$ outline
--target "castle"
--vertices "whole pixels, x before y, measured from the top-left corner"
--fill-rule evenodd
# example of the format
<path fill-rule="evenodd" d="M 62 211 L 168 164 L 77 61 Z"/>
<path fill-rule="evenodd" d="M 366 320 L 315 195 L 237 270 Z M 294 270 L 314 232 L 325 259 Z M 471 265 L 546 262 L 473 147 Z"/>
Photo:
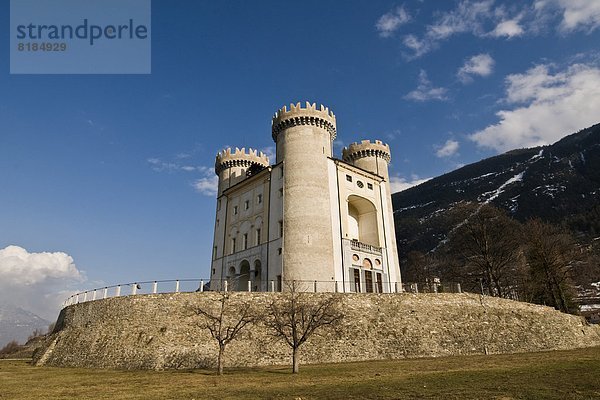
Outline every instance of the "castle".
<path fill-rule="evenodd" d="M 226 284 L 229 290 L 280 291 L 287 281 L 304 281 L 308 290 L 323 292 L 372 292 L 381 293 L 401 291 L 401 280 L 395 236 L 388 167 L 391 157 L 389 146 L 379 141 L 354 143 L 343 149 L 342 160 L 333 157 L 333 142 L 336 137 L 336 117 L 328 108 L 307 102 L 304 108 L 300 103 L 281 108 L 272 118 L 272 137 L 276 144 L 276 163 L 272 165 L 264 154 L 251 149 L 226 149 L 216 155 L 215 172 L 218 176 L 218 189 L 211 272 L 211 289 L 222 289 Z"/>

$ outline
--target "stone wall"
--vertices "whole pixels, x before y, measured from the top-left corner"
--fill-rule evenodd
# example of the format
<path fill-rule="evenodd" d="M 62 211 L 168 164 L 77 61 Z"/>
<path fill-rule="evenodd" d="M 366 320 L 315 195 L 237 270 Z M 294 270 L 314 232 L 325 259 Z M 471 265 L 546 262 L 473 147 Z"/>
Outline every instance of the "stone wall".
<path fill-rule="evenodd" d="M 581 317 L 564 314 L 547 307 L 469 294 L 342 294 L 341 298 L 346 312 L 342 337 L 331 334 L 312 338 L 301 349 L 301 363 L 333 362 L 455 355 L 462 354 L 506 353 L 575 348 L 600 345 L 600 327 L 587 325 Z M 33 357 L 37 365 L 145 369 L 213 367 L 216 361 L 217 347 L 209 332 L 198 327 L 198 319 L 191 310 L 195 306 L 203 306 L 219 298 L 217 292 L 125 296 L 72 305 L 62 311 L 55 331 Z M 230 344 L 225 353 L 225 367 L 290 364 L 290 349 L 269 335 L 265 327 L 259 324 L 248 330 L 243 338 Z M 232 302 L 250 300 L 262 310 L 279 293 L 232 293 Z M 311 298 L 333 294 L 306 294 Z"/>

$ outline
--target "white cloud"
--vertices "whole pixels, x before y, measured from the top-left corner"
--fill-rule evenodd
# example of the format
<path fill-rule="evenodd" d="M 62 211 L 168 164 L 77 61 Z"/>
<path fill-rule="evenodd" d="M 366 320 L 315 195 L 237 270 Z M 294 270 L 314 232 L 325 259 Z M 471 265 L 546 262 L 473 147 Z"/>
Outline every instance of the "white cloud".
<path fill-rule="evenodd" d="M 465 0 L 460 2 L 456 8 L 450 12 L 442 14 L 435 24 L 428 26 L 427 35 L 430 38 L 436 40 L 442 40 L 459 33 L 471 32 L 477 35 L 481 35 L 485 32 L 482 25 L 484 20 L 494 16 L 494 10 L 493 8 L 494 0 L 474 1 Z"/>
<path fill-rule="evenodd" d="M 215 173 L 214 168 L 206 167 L 200 167 L 199 170 L 203 176 L 192 183 L 193 188 L 199 193 L 203 195 L 208 196 L 214 197 L 218 192 L 218 177 Z"/>
<path fill-rule="evenodd" d="M 470 139 L 476 142 L 478 146 L 503 151 L 519 148 L 550 144 L 571 133 L 599 122 L 600 116 L 600 69 L 597 65 L 575 64 L 562 71 L 552 73 L 552 65 L 542 65 L 532 68 L 522 74 L 509 75 L 506 79 L 506 90 L 505 103 L 514 107 L 497 112 L 498 122 L 470 135 Z"/>
<path fill-rule="evenodd" d="M 422 38 L 412 35 L 405 36 L 403 42 L 404 45 L 414 52 L 411 58 L 417 58 L 430 51 L 436 47 L 438 42 L 449 38 L 457 34 L 466 33 L 471 33 L 477 36 L 486 36 L 486 31 L 484 26 L 487 21 L 494 19 L 499 19 L 498 14 L 494 8 L 494 0 L 486 0 L 480 1 L 464 0 L 459 2 L 456 8 L 448 12 L 440 14 L 434 23 L 427 26 L 426 31 Z"/>
<path fill-rule="evenodd" d="M 395 9 L 385 14 L 379 18 L 375 26 L 381 37 L 389 37 L 403 25 L 410 21 L 411 17 L 404 7 L 404 6 Z"/>
<path fill-rule="evenodd" d="M 468 59 L 465 63 L 459 70 L 457 74 L 459 78 L 463 83 L 467 83 L 472 81 L 474 75 L 485 77 L 490 75 L 493 71 L 494 65 L 495 63 L 492 57 L 488 54 L 480 54 L 472 57 Z"/>
<path fill-rule="evenodd" d="M 434 87 L 427 77 L 427 73 L 423 70 L 421 70 L 419 76 L 419 83 L 416 89 L 412 91 L 405 96 L 405 99 L 423 102 L 430 100 L 440 100 L 442 101 L 447 99 L 446 95 L 447 89 L 442 87 Z"/>
<path fill-rule="evenodd" d="M 260 149 L 257 151 L 261 152 L 268 157 L 270 163 L 274 163 L 276 159 L 276 150 L 275 146 L 268 146 Z"/>
<path fill-rule="evenodd" d="M 430 41 L 424 39 L 420 39 L 411 33 L 403 38 L 403 44 L 410 49 L 414 53 L 407 58 L 417 58 L 425 54 L 431 50 L 433 45 Z"/>
<path fill-rule="evenodd" d="M 534 8 L 542 20 L 546 21 L 550 20 L 549 15 L 556 10 L 560 12 L 562 17 L 559 29 L 564 32 L 569 32 L 577 30 L 586 30 L 590 33 L 600 26 L 600 1 L 596 0 L 539 0 L 534 3 Z"/>
<path fill-rule="evenodd" d="M 440 158 L 446 157 L 450 157 L 457 154 L 458 151 L 460 146 L 459 147 L 459 142 L 451 139 L 448 139 L 444 144 L 440 146 L 436 146 L 436 156 Z"/>
<path fill-rule="evenodd" d="M 416 176 L 413 176 L 411 180 L 407 180 L 406 178 L 398 176 L 390 176 L 390 184 L 392 193 L 400 192 L 414 186 L 416 186 L 427 181 L 432 178 L 428 178 L 420 179 Z"/>
<path fill-rule="evenodd" d="M 203 177 L 194 181 L 192 185 L 197 192 L 203 195 L 210 196 L 216 196 L 218 189 L 218 178 L 216 175 L 209 177 Z"/>
<path fill-rule="evenodd" d="M 498 23 L 494 30 L 490 34 L 491 36 L 496 37 L 505 37 L 510 38 L 515 37 L 522 36 L 525 32 L 524 28 L 520 25 L 520 17 L 512 19 L 504 20 Z"/>
<path fill-rule="evenodd" d="M 83 282 L 85 278 L 84 274 L 77 268 L 72 257 L 63 252 L 54 252 L 30 253 L 22 247 L 12 245 L 0 250 L 0 301 L 13 304 L 50 320 L 56 318 L 60 305 L 65 299 L 65 290 L 71 284 Z"/>

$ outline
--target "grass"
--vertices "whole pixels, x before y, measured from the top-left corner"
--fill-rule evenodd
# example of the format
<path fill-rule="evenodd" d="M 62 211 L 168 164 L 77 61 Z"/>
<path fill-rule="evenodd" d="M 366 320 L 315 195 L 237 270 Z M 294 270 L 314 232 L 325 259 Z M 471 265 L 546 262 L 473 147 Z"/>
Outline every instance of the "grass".
<path fill-rule="evenodd" d="M 218 377 L 213 370 L 163 371 L 133 371 L 68 368 L 35 367 L 25 360 L 0 360 L 0 400 L 9 399 L 216 399 L 472 399 L 600 399 L 600 347 L 586 349 L 507 355 L 473 356 L 313 365 L 302 365 L 298 375 L 291 375 L 289 368 L 275 367 L 244 369 L 226 369 L 225 375 Z"/>

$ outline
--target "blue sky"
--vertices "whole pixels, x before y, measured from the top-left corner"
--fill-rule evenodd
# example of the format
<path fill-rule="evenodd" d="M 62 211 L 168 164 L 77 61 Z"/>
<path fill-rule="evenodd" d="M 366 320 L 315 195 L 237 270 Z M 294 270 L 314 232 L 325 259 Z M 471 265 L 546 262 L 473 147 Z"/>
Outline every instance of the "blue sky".
<path fill-rule="evenodd" d="M 29 293 L 33 288 L 45 301 L 22 303 L 47 317 L 55 311 L 55 300 L 66 291 L 128 281 L 208 277 L 215 203 L 213 165 L 216 152 L 227 146 L 254 147 L 272 154 L 275 147 L 270 135 L 270 117 L 282 105 L 305 100 L 326 104 L 336 113 L 338 124 L 337 156 L 344 145 L 364 138 L 385 140 L 392 149 L 392 185 L 398 190 L 509 149 L 548 143 L 600 121 L 600 2 L 594 0 L 348 1 L 271 2 L 267 1 L 152 1 L 152 74 L 144 75 L 9 75 L 9 1 L 1 3 L 0 78 L 0 175 L 0 276 L 13 292 Z M 5 249 L 10 245 L 25 249 L 18 257 Z"/>

